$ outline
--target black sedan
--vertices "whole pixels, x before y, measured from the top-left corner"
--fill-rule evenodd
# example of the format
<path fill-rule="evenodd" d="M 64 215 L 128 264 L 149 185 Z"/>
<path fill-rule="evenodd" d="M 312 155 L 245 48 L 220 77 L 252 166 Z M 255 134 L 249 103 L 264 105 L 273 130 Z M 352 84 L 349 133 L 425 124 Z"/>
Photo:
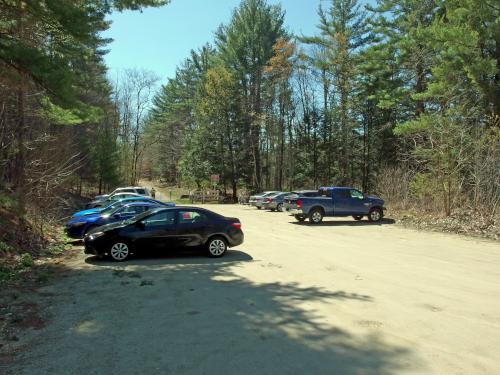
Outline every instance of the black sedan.
<path fill-rule="evenodd" d="M 228 247 L 234 247 L 243 243 L 244 237 L 239 219 L 226 217 L 220 215 L 205 209 L 192 207 L 176 207 L 174 208 L 157 208 L 138 215 L 131 219 L 117 223 L 110 224 L 93 229 L 84 237 L 85 253 L 101 256 L 108 255 L 115 261 L 125 261 L 131 254 L 143 251 L 157 250 L 161 252 L 180 247 L 184 248 L 204 246 L 209 256 L 214 257 L 219 257 L 224 255 Z"/>

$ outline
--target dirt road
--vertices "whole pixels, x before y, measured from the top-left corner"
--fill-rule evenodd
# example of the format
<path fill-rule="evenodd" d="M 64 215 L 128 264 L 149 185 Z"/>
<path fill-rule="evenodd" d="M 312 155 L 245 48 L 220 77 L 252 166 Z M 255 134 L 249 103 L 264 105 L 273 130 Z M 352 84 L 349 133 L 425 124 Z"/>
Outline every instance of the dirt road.
<path fill-rule="evenodd" d="M 239 206 L 210 206 L 214 211 L 241 219 L 247 242 L 223 258 L 214 260 L 198 255 L 179 255 L 156 259 L 134 259 L 121 265 L 80 256 L 68 266 L 75 269 L 75 274 L 43 289 L 47 296 L 53 294 L 47 326 L 27 337 L 24 352 L 9 369 L 12 374 L 208 374 L 500 374 L 500 246 L 496 243 L 404 229 L 388 223 L 377 225 L 349 220 L 328 221 L 319 226 L 301 225 L 283 213 L 272 213 Z"/>

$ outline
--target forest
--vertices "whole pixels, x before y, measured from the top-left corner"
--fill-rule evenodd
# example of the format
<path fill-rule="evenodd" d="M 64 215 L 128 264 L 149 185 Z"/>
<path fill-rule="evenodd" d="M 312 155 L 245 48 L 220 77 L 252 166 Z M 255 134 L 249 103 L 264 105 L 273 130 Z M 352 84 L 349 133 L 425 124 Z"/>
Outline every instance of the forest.
<path fill-rule="evenodd" d="M 221 175 L 218 188 L 235 198 L 242 191 L 314 189 L 326 185 L 345 185 L 381 195 L 393 208 L 412 208 L 445 216 L 467 211 L 481 216 L 490 224 L 497 220 L 500 195 L 500 4 L 495 0 L 378 0 L 374 6 L 355 0 L 329 0 L 318 9 L 319 22 L 314 35 L 294 35 L 285 26 L 286 15 L 281 6 L 261 0 L 242 0 L 228 21 L 220 26 L 204 46 L 194 46 L 190 55 L 178 66 L 176 76 L 160 87 L 160 78 L 146 69 L 129 69 L 116 78 L 110 77 L 103 59 L 110 41 L 101 36 L 111 25 L 107 17 L 112 12 L 168 5 L 169 0 L 80 0 L 76 1 L 0 0 L 0 204 L 13 206 L 20 215 L 44 215 L 67 191 L 80 195 L 106 192 L 119 185 L 132 185 L 147 179 L 188 189 L 209 188 L 211 174 Z"/>

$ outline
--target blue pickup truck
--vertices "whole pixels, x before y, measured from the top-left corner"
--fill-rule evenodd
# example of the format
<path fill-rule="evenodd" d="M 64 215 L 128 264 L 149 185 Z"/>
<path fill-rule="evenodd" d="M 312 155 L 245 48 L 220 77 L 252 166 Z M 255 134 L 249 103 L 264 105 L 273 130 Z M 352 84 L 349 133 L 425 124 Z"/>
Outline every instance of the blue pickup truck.
<path fill-rule="evenodd" d="M 384 201 L 376 196 L 368 196 L 355 189 L 348 187 L 321 187 L 319 190 L 319 196 L 313 197 L 298 197 L 290 202 L 289 212 L 299 221 L 303 221 L 308 217 L 311 224 L 320 224 L 325 216 L 340 217 L 352 216 L 356 220 L 360 220 L 366 215 L 371 222 L 378 222 L 383 218 L 384 212 Z"/>

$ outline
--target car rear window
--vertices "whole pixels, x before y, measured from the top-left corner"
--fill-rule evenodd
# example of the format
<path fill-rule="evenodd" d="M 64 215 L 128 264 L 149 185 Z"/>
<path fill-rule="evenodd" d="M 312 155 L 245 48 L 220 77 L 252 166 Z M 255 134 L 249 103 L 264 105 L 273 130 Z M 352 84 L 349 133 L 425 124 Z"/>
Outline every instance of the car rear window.
<path fill-rule="evenodd" d="M 137 193 L 142 195 L 146 194 L 146 191 L 143 189 L 137 189 L 137 191 L 136 189 Z"/>
<path fill-rule="evenodd" d="M 351 198 L 351 195 L 349 190 L 338 190 L 335 192 L 335 196 L 338 198 Z"/>
<path fill-rule="evenodd" d="M 302 194 L 303 196 L 308 197 L 315 197 L 319 195 L 318 192 L 306 192 Z"/>

